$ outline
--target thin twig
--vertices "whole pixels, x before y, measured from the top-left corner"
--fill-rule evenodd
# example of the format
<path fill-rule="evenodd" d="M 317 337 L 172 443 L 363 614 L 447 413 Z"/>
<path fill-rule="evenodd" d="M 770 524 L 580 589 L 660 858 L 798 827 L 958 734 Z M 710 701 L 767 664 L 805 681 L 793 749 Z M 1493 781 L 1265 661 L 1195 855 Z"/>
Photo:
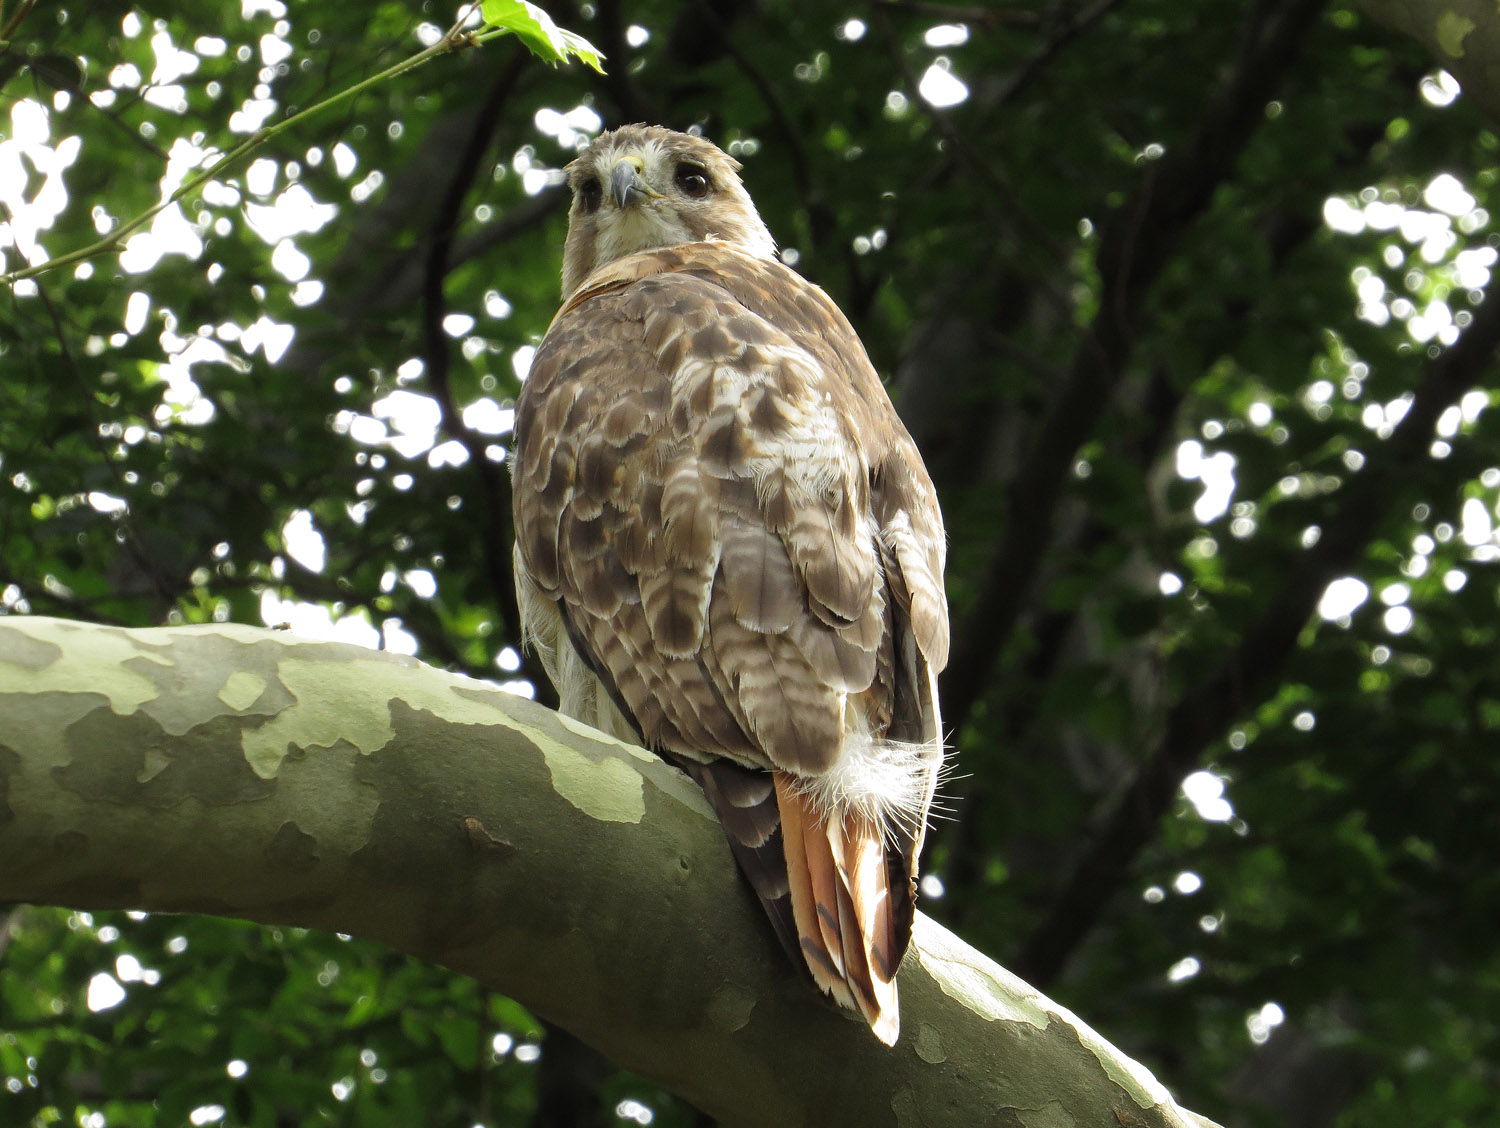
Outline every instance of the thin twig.
<path fill-rule="evenodd" d="M 429 47 L 271 126 L 259 130 L 206 168 L 186 178 L 181 186 L 160 203 L 124 223 L 93 243 L 45 262 L 28 266 L 0 276 L 0 284 L 10 284 L 111 252 L 129 235 L 143 227 L 159 214 L 239 162 L 269 140 L 293 128 L 314 116 L 352 99 L 372 87 L 401 75 L 441 55 L 467 47 L 471 40 L 460 31 L 467 15 L 461 15 L 458 21 L 440 40 Z"/>
<path fill-rule="evenodd" d="M 740 47 L 729 28 L 707 0 L 698 0 L 698 10 L 718 38 L 720 45 L 755 89 L 775 122 L 800 197 L 808 207 L 822 198 L 813 181 L 811 167 L 803 141 L 803 132 L 796 128 L 786 107 L 773 84 Z"/>
<path fill-rule="evenodd" d="M 0 26 L 0 48 L 8 47 L 10 40 L 19 27 L 35 6 L 36 0 L 21 0 L 21 2 L 8 20 L 4 21 L 3 26 Z"/>
<path fill-rule="evenodd" d="M 1097 0 L 1094 4 L 1073 16 L 1064 20 L 1054 32 L 1026 58 L 1022 65 L 994 97 L 987 101 L 984 107 L 986 118 L 1015 98 L 1039 76 L 1043 70 L 1053 62 L 1061 50 L 1119 5 L 1123 0 Z"/>
<path fill-rule="evenodd" d="M 1069 253 L 1044 226 L 1037 222 L 1022 205 L 1011 185 L 972 148 L 946 111 L 929 103 L 919 93 L 919 82 L 906 57 L 902 41 L 885 12 L 877 9 L 874 14 L 894 65 L 915 104 L 920 107 L 949 146 L 951 152 L 987 186 L 992 199 L 988 212 L 990 223 L 997 230 L 1006 231 L 1017 248 L 1028 246 L 1027 241 L 1021 238 L 1021 227 L 1035 241 L 1047 249 L 1051 263 L 1067 261 Z M 1034 271 L 1033 282 L 1065 316 L 1072 318 L 1072 300 L 1050 278 L 1056 267 Z"/>
<path fill-rule="evenodd" d="M 1018 8 L 993 8 L 950 5 L 922 2 L 918 0 L 873 0 L 872 9 L 899 12 L 933 18 L 948 23 L 970 23 L 983 25 L 1035 27 L 1042 22 L 1042 14 L 1034 10 Z"/>

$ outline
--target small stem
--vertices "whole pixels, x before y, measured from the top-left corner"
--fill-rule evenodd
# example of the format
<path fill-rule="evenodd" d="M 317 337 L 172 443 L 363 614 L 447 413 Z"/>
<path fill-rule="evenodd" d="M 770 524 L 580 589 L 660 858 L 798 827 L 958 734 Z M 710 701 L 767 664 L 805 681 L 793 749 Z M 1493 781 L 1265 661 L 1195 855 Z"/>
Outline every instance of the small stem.
<path fill-rule="evenodd" d="M 23 0 L 8 20 L 3 19 L 3 4 L 0 4 L 0 46 L 8 47 L 11 38 L 35 5 L 36 0 Z"/>
<path fill-rule="evenodd" d="M 125 223 L 94 243 L 39 264 L 28 266 L 0 276 L 0 284 L 13 284 L 108 252 L 119 245 L 124 238 L 148 223 L 164 210 L 217 176 L 267 141 L 296 126 L 315 115 L 347 101 L 373 86 L 406 73 L 440 55 L 468 46 L 472 39 L 460 32 L 460 24 L 456 24 L 437 43 L 269 127 L 258 131 L 224 155 L 209 167 L 187 178 L 179 188 L 163 201 Z M 30 5 L 24 5 L 16 14 L 21 15 Z"/>

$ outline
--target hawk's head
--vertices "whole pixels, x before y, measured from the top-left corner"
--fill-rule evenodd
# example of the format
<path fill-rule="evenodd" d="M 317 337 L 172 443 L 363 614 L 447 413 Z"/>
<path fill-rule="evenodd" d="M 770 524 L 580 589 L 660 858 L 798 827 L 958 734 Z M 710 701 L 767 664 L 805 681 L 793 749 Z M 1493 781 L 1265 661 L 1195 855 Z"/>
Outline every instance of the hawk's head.
<path fill-rule="evenodd" d="M 773 258 L 776 246 L 736 173 L 741 165 L 707 140 L 658 126 L 630 125 L 602 134 L 566 168 L 573 197 L 563 266 L 562 295 L 569 296 L 594 269 L 634 252 L 711 238 L 723 240 L 756 257 Z"/>

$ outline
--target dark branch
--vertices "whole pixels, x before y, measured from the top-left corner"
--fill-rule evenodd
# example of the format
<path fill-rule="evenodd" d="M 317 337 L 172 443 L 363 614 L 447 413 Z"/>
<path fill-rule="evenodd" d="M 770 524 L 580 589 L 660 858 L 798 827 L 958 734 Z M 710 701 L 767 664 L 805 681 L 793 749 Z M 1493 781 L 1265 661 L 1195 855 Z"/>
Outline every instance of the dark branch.
<path fill-rule="evenodd" d="M 815 205 L 826 207 L 821 190 L 815 185 L 806 149 L 802 142 L 803 131 L 797 128 L 774 84 L 737 43 L 732 30 L 706 0 L 699 0 L 697 6 L 701 20 L 716 34 L 719 46 L 732 60 L 758 94 L 775 123 L 778 139 L 790 164 L 792 176 L 799 196 L 810 212 Z M 819 230 L 819 224 L 813 223 L 815 237 Z"/>
<path fill-rule="evenodd" d="M 1272 5 L 1261 5 L 1245 36 L 1238 62 L 1200 121 L 1194 136 L 1148 172 L 1133 195 L 1106 225 L 1100 241 L 1100 312 L 1076 355 L 1064 387 L 1038 428 L 1037 437 L 1008 493 L 1001 541 L 978 588 L 980 595 L 944 680 L 945 711 L 954 727 L 960 727 L 989 682 L 995 664 L 1008 643 L 1050 544 L 1054 511 L 1079 447 L 1089 438 L 1133 352 L 1138 328 L 1136 321 L 1147 294 L 1183 234 L 1211 200 L 1214 190 L 1232 174 L 1236 160 L 1264 117 L 1263 107 L 1295 60 L 1300 43 L 1322 6 L 1320 0 L 1284 0 Z"/>
<path fill-rule="evenodd" d="M 1030 86 L 1066 47 L 1120 4 L 1123 0 L 1096 0 L 1093 4 L 1074 14 L 1065 17 L 1053 31 L 1051 35 L 1032 52 L 1017 71 L 985 106 L 987 118 Z"/>
<path fill-rule="evenodd" d="M 873 0 L 872 9 L 912 14 L 948 22 L 960 22 L 994 26 L 1013 26 L 1036 27 L 1044 20 L 1043 14 L 1034 10 L 1019 8 L 992 8 L 929 3 L 918 0 Z"/>
<path fill-rule="evenodd" d="M 1046 610 L 1030 618 L 1028 632 L 1035 641 L 1018 672 L 1007 671 L 1008 690 L 998 702 L 993 741 L 1006 749 L 1027 749 L 1036 741 L 1043 695 L 1023 688 L 1048 684 L 1080 617 L 1089 614 L 1086 603 Z M 1179 411 L 1189 388 L 1159 367 L 1152 370 L 1139 396 L 1139 405 L 1125 416 L 1126 426 L 1109 445 L 1115 455 L 1148 476 L 1174 434 Z M 976 779 L 956 804 L 954 822 L 940 828 L 933 843 L 952 859 L 950 874 L 957 886 L 976 880 L 986 854 L 981 820 L 961 817 L 965 808 L 984 799 L 983 779 Z M 1272 282 L 1279 278 L 1282 267 L 1322 226 L 1315 212 L 1275 210 L 1263 215 L 1255 224 L 1267 247 Z M 1070 559 L 1089 560 L 1118 535 L 1118 530 L 1090 510 L 1068 535 L 1063 550 Z M 1335 176 L 1359 165 L 1385 133 L 1385 116 L 1372 114 L 1371 119 L 1348 129 L 1348 151 L 1334 161 Z M 1261 322 L 1251 302 L 1227 309 L 1237 336 L 1221 345 L 1220 352 L 1234 356 L 1248 333 L 1258 332 Z M 966 913 L 957 901 L 950 909 L 950 923 L 963 923 Z M 1151 657 L 1136 651 L 1124 661 L 1152 661 Z M 1125 783 L 1124 774 L 1108 790 Z"/>
<path fill-rule="evenodd" d="M 657 104 L 631 76 L 627 60 L 634 51 L 625 38 L 626 21 L 620 0 L 600 0 L 597 7 L 600 45 L 610 62 L 601 81 L 622 117 L 623 122 L 660 120 L 661 115 Z"/>
<path fill-rule="evenodd" d="M 1407 415 L 1344 491 L 1337 517 L 1326 523 L 1318 543 L 1288 569 L 1290 579 L 1223 664 L 1202 682 L 1186 691 L 1166 718 L 1164 740 L 1117 803 L 1018 960 L 1018 972 L 1036 984 L 1053 980 L 1125 877 L 1204 749 L 1236 718 L 1272 693 L 1328 583 L 1355 566 L 1386 514 L 1391 486 L 1426 460 L 1439 416 L 1487 373 L 1500 342 L 1500 299 L 1490 298 L 1457 343 L 1428 365 Z"/>
<path fill-rule="evenodd" d="M 493 600 L 499 605 L 509 633 L 519 640 L 520 616 L 515 594 L 511 558 L 512 519 L 509 484 L 503 471 L 485 454 L 489 442 L 463 424 L 450 383 L 451 345 L 442 323 L 447 311 L 444 286 L 460 212 L 481 168 L 506 104 L 530 63 L 524 52 L 518 50 L 492 83 L 474 120 L 467 142 L 457 156 L 444 196 L 433 220 L 433 233 L 424 264 L 422 298 L 425 374 L 440 407 L 443 429 L 464 445 L 480 489 L 486 520 L 477 532 L 481 541 L 485 572 Z M 548 683 L 536 671 L 526 670 L 541 694 Z"/>

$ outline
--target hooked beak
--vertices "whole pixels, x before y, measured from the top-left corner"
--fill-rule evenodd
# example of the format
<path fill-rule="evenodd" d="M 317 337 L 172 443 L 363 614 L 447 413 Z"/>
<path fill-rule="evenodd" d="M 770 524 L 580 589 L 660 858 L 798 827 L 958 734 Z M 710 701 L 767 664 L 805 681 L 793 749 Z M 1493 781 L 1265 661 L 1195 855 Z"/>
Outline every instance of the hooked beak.
<path fill-rule="evenodd" d="M 638 201 L 643 197 L 658 197 L 660 194 L 652 190 L 641 177 L 643 163 L 640 157 L 621 157 L 614 166 L 610 178 L 610 195 L 617 207 L 623 209 Z"/>

